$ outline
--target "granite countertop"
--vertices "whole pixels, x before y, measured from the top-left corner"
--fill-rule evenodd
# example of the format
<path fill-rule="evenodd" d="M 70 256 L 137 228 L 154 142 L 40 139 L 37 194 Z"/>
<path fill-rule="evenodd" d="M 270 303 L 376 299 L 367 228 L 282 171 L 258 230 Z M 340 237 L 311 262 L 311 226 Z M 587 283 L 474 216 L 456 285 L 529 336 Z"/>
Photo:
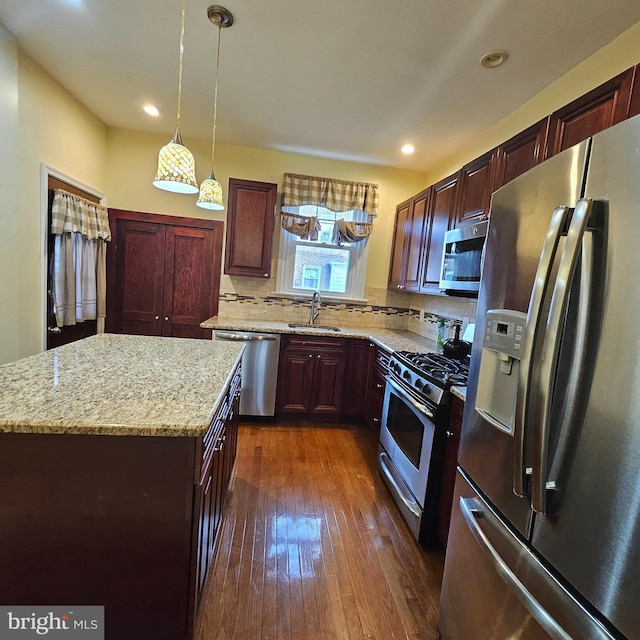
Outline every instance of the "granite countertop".
<path fill-rule="evenodd" d="M 467 387 L 465 386 L 459 386 L 453 385 L 450 390 L 451 394 L 457 397 L 464 402 L 466 401 L 466 397 Z"/>
<path fill-rule="evenodd" d="M 359 328 L 340 326 L 340 331 L 324 329 L 321 322 L 316 326 L 307 325 L 291 327 L 285 322 L 271 322 L 229 318 L 220 319 L 217 315 L 201 323 L 201 327 L 209 329 L 234 330 L 284 334 L 313 335 L 348 338 L 362 338 L 370 340 L 388 351 L 410 351 L 433 352 L 436 346 L 435 341 L 406 330 L 397 330 L 370 328 Z"/>
<path fill-rule="evenodd" d="M 101 334 L 42 353 L 0 366 L 0 432 L 102 435 L 177 436 L 195 437 L 205 434 L 245 347 L 240 344 L 193 339 Z"/>

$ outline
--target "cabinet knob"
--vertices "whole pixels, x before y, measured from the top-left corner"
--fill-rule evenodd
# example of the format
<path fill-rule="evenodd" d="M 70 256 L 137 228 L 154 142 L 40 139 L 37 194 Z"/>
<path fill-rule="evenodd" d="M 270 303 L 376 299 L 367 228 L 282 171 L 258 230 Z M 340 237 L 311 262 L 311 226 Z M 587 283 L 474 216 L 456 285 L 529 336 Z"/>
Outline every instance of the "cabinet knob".
<path fill-rule="evenodd" d="M 449 438 L 453 437 L 453 435 L 454 435 L 452 431 L 447 430 L 446 433 L 446 437 Z"/>
<path fill-rule="evenodd" d="M 321 359 L 321 355 L 319 353 L 317 356 L 317 359 Z"/>
<path fill-rule="evenodd" d="M 167 321 L 169 321 L 169 317 L 167 316 L 165 316 L 164 320 Z"/>
<path fill-rule="evenodd" d="M 383 384 L 379 383 L 376 383 L 376 388 L 381 389 L 383 388 Z"/>
<path fill-rule="evenodd" d="M 157 320 L 159 320 L 159 316 L 157 314 L 154 319 Z"/>
<path fill-rule="evenodd" d="M 374 423 L 376 423 L 380 422 L 380 418 L 376 417 L 374 417 L 373 420 Z"/>
<path fill-rule="evenodd" d="M 309 353 L 308 358 L 312 358 L 313 356 L 314 355 L 310 354 Z"/>
<path fill-rule="evenodd" d="M 270 273 L 269 275 L 269 273 L 264 273 L 264 277 L 267 278 L 269 278 Z"/>

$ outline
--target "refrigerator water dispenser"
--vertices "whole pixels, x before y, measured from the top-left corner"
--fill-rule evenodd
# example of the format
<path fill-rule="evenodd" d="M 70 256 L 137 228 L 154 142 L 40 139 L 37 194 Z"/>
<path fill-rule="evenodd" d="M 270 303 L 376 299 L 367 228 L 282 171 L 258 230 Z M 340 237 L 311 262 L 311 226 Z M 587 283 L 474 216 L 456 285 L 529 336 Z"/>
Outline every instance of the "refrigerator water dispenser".
<path fill-rule="evenodd" d="M 527 315 L 521 312 L 497 309 L 487 311 L 477 390 L 476 411 L 493 426 L 509 434 L 513 434 L 520 363 Z"/>

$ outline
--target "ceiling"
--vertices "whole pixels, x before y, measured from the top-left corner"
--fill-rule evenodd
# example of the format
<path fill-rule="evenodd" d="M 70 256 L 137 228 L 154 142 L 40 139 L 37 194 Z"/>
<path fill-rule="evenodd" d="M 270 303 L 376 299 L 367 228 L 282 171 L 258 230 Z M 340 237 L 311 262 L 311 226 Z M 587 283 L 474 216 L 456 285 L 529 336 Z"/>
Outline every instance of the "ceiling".
<path fill-rule="evenodd" d="M 640 2 L 632 0 L 414 0 L 225 0 L 224 5 L 234 14 L 235 25 L 222 31 L 216 141 L 424 171 L 452 153 L 640 20 Z M 17 38 L 23 50 L 108 126 L 162 133 L 171 138 L 176 125 L 181 0 L 0 0 L 0 20 Z M 206 17 L 211 0 L 187 0 L 181 130 L 186 143 L 191 136 L 211 140 L 217 30 Z M 483 54 L 496 48 L 509 51 L 509 59 L 501 68 L 487 69 L 478 64 Z M 147 101 L 160 107 L 161 117 L 152 120 L 140 108 Z M 401 143 L 413 142 L 416 153 L 407 158 L 400 153 Z"/>

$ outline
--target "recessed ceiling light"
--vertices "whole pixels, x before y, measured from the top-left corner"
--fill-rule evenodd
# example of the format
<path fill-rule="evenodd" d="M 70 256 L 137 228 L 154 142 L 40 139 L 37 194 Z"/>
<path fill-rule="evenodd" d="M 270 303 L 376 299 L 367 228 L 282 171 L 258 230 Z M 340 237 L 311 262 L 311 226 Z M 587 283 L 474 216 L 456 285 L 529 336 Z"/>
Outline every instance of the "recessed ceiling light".
<path fill-rule="evenodd" d="M 149 115 L 153 117 L 158 117 L 160 113 L 159 109 L 154 105 L 150 104 L 146 104 L 143 106 L 143 110 Z"/>
<path fill-rule="evenodd" d="M 490 68 L 494 68 L 502 65 L 508 58 L 508 52 L 501 50 L 497 50 L 486 53 L 482 58 L 480 62 L 483 67 Z"/>
<path fill-rule="evenodd" d="M 401 148 L 401 152 L 406 155 L 410 155 L 410 154 L 414 153 L 415 149 L 413 144 L 404 144 Z"/>

